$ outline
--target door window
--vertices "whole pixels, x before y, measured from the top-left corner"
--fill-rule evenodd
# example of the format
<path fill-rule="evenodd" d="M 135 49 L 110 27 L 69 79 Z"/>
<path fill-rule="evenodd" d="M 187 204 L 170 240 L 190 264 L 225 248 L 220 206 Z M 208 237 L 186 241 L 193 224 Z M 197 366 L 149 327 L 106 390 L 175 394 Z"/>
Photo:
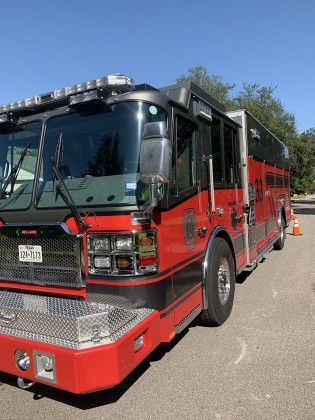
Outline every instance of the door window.
<path fill-rule="evenodd" d="M 213 118 L 211 125 L 211 137 L 212 147 L 213 169 L 213 174 L 214 182 L 223 182 L 222 161 L 221 137 L 221 127 L 220 120 L 216 118 Z"/>
<path fill-rule="evenodd" d="M 174 146 L 173 162 L 172 169 L 173 179 L 172 184 L 174 185 L 173 192 L 176 195 L 188 189 L 196 184 L 196 153 L 197 129 L 197 125 L 193 122 L 179 116 L 177 116 L 175 125 L 176 135 L 176 140 Z"/>

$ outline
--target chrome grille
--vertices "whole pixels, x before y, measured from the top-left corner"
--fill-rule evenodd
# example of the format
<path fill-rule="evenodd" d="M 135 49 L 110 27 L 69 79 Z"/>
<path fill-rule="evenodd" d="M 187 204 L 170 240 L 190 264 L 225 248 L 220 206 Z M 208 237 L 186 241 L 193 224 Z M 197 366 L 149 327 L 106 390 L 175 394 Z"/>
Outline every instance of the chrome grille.
<path fill-rule="evenodd" d="M 13 236 L 0 238 L 0 278 L 5 281 L 10 281 L 46 285 L 56 285 L 66 287 L 82 287 L 81 266 L 80 258 L 81 250 L 81 240 L 75 236 L 68 235 L 61 237 L 19 237 Z M 19 261 L 18 245 L 38 245 L 42 247 L 43 260 L 42 263 L 24 262 Z"/>

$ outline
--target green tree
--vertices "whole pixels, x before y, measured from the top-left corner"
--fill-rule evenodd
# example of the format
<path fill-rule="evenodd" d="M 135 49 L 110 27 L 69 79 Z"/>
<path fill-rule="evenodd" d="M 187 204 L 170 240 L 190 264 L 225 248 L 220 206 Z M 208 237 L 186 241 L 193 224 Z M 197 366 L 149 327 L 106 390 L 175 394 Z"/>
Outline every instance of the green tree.
<path fill-rule="evenodd" d="M 290 162 L 290 169 L 291 191 L 295 193 L 304 193 L 311 190 L 312 178 L 311 174 L 314 172 L 314 159 L 312 158 L 311 133 L 299 135 L 296 128 L 296 121 L 293 114 L 285 110 L 279 98 L 276 98 L 274 94 L 276 88 L 269 86 L 261 86 L 258 84 L 251 84 L 243 83 L 243 89 L 234 98 L 234 103 L 235 109 L 240 108 L 246 109 L 252 114 L 267 128 L 289 148 Z"/>
<path fill-rule="evenodd" d="M 231 109 L 232 104 L 231 97 L 231 93 L 236 85 L 234 84 L 227 84 L 223 82 L 223 77 L 216 75 L 209 75 L 207 69 L 200 65 L 196 66 L 188 69 L 188 73 L 186 75 L 182 75 L 177 79 L 177 83 L 180 83 L 191 80 L 197 84 L 214 98 L 224 105 L 227 109 Z"/>
<path fill-rule="evenodd" d="M 295 140 L 290 142 L 289 148 L 290 152 L 290 162 L 292 191 L 299 193 L 307 193 L 315 191 L 315 127 L 308 130 L 299 135 Z"/>
<path fill-rule="evenodd" d="M 250 112 L 256 118 L 277 137 L 286 144 L 293 138 L 297 137 L 296 123 L 294 115 L 286 111 L 280 100 L 274 96 L 275 88 L 268 86 L 261 86 L 258 84 L 253 84 L 243 83 L 243 89 L 233 98 L 234 105 L 234 109 L 244 109 Z"/>

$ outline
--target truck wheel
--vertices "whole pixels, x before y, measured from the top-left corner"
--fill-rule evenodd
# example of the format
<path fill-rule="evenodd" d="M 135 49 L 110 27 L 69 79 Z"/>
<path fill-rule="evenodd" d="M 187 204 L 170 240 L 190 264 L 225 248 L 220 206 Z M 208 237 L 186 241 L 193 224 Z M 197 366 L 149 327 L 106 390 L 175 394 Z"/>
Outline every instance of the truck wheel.
<path fill-rule="evenodd" d="M 285 221 L 283 217 L 281 218 L 280 235 L 280 236 L 276 242 L 274 244 L 274 249 L 277 250 L 281 250 L 283 249 L 286 237 L 286 234 Z"/>
<path fill-rule="evenodd" d="M 207 263 L 206 284 L 208 308 L 203 310 L 201 316 L 201 320 L 203 324 L 211 326 L 218 326 L 224 323 L 228 318 L 231 313 L 234 299 L 235 283 L 235 268 L 234 259 L 227 243 L 223 238 L 215 238 Z"/>

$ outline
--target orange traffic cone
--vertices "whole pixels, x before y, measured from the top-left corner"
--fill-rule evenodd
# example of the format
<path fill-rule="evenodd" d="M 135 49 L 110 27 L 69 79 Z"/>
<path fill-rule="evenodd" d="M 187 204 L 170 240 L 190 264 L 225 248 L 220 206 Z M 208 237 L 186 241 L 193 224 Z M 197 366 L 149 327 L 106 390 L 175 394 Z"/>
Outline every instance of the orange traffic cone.
<path fill-rule="evenodd" d="M 297 217 L 295 217 L 295 219 L 293 229 L 292 235 L 294 236 L 298 236 L 301 235 L 301 234 L 298 221 Z"/>
<path fill-rule="evenodd" d="M 295 220 L 296 218 L 296 217 L 293 211 L 293 208 L 291 208 L 291 220 Z"/>

